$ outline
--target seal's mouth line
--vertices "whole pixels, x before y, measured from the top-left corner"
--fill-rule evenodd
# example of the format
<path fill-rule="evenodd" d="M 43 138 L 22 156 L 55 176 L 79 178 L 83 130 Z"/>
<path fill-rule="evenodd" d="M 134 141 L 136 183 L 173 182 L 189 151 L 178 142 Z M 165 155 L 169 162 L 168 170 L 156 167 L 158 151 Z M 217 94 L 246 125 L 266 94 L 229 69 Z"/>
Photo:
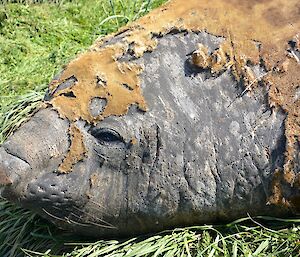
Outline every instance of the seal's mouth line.
<path fill-rule="evenodd" d="M 23 162 L 30 167 L 31 170 L 31 164 L 25 159 L 18 154 L 12 151 L 10 151 L 12 150 L 6 147 L 8 146 L 2 145 L 2 146 L 6 153 L 19 160 Z"/>

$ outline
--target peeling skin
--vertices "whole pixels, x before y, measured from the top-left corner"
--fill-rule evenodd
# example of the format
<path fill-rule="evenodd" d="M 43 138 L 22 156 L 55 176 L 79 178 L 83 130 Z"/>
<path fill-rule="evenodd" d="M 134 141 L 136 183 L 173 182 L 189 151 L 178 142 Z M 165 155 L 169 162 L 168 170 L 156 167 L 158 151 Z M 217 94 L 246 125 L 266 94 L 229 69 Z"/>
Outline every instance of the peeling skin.
<path fill-rule="evenodd" d="M 96 183 L 98 179 L 98 177 L 96 173 L 93 173 L 90 177 L 90 188 L 94 187 L 94 186 Z"/>
<path fill-rule="evenodd" d="M 133 145 L 137 144 L 137 139 L 135 137 L 130 140 L 130 144 Z"/>
<path fill-rule="evenodd" d="M 212 67 L 212 58 L 208 51 L 208 48 L 202 44 L 198 44 L 198 50 L 194 51 L 192 56 L 192 60 L 193 64 L 203 69 L 208 69 Z"/>
<path fill-rule="evenodd" d="M 297 179 L 294 170 L 293 161 L 295 153 L 295 144 L 299 143 L 300 127 L 299 107 L 300 99 L 293 99 L 300 84 L 299 60 L 289 52 L 289 40 L 296 40 L 295 50 L 299 50 L 300 4 L 299 0 L 201 0 L 193 0 L 187 1 L 173 0 L 135 22 L 123 27 L 115 35 L 124 33 L 123 41 L 107 46 L 103 45 L 115 36 L 110 35 L 97 41 L 88 52 L 84 53 L 66 67 L 59 80 L 51 83 L 51 91 L 55 92 L 57 86 L 71 76 L 75 76 L 78 81 L 72 87 L 56 92 L 50 103 L 61 115 L 71 121 L 81 119 L 89 123 L 95 123 L 111 115 L 121 116 L 126 114 L 130 105 L 136 104 L 142 110 L 146 111 L 146 104 L 139 85 L 139 74 L 143 71 L 140 66 L 130 63 L 119 62 L 118 58 L 130 51 L 137 58 L 142 56 L 147 51 L 153 51 L 157 45 L 157 36 L 162 36 L 174 30 L 198 32 L 205 31 L 211 34 L 225 38 L 224 42 L 213 53 L 209 53 L 205 46 L 199 45 L 192 57 L 194 64 L 203 69 L 210 69 L 212 73 L 218 73 L 230 68 L 236 80 L 242 82 L 248 91 L 258 86 L 258 82 L 268 86 L 270 105 L 282 108 L 287 114 L 285 128 L 286 142 L 286 159 L 282 176 L 280 176 L 280 183 L 287 182 L 292 188 Z M 90 100 L 95 97 L 106 98 L 107 106 L 99 116 L 93 117 L 90 113 L 89 108 Z M 73 145 L 79 145 L 72 142 L 70 152 L 66 158 L 73 161 L 63 161 L 61 170 L 65 172 L 77 161 L 82 159 L 83 148 L 75 152 Z M 250 67 L 258 65 L 264 68 L 266 75 L 262 78 L 257 78 Z M 124 89 L 124 84 L 129 86 L 132 90 Z M 276 198 L 278 202 L 282 201 L 283 196 Z M 67 97 L 71 91 L 75 97 Z M 101 78 L 98 84 L 97 77 Z M 274 191 L 277 187 L 274 182 Z"/>
<path fill-rule="evenodd" d="M 58 173 L 68 173 L 73 170 L 72 169 L 73 165 L 74 165 L 78 162 L 84 159 L 86 153 L 86 149 L 84 143 L 84 139 L 82 134 L 78 127 L 74 124 L 71 124 L 70 127 L 69 131 L 71 140 L 71 144 L 68 152 L 65 158 L 61 164 L 58 169 Z"/>
<path fill-rule="evenodd" d="M 286 200 L 284 197 L 282 187 L 282 174 L 280 170 L 278 169 L 275 170 L 274 175 L 272 183 L 272 195 L 269 199 L 268 204 L 275 204 L 280 205 L 286 207 L 290 207 L 290 205 Z"/>
<path fill-rule="evenodd" d="M 76 76 L 77 82 L 73 87 L 58 91 L 54 94 L 54 98 L 50 102 L 63 118 L 66 118 L 70 121 L 75 121 L 81 119 L 91 123 L 96 123 L 106 117 L 113 115 L 124 115 L 127 111 L 130 105 L 135 104 L 142 110 L 146 111 L 146 105 L 140 89 L 138 76 L 142 69 L 139 65 L 116 62 L 116 58 L 124 51 L 120 48 L 109 47 L 97 52 L 88 52 L 71 62 L 61 76 L 58 84 L 72 76 Z M 95 96 L 107 100 L 107 104 L 103 112 L 99 115 L 95 117 L 91 115 L 89 108 L 91 101 Z M 130 85 L 131 90 L 126 90 L 122 84 Z M 72 91 L 73 97 L 67 97 Z M 107 80 L 103 79 L 104 76 Z"/>
<path fill-rule="evenodd" d="M 300 105 L 300 99 L 294 100 L 295 93 L 300 84 L 299 67 L 300 66 L 294 58 L 288 58 L 288 65 L 285 70 L 275 71 L 267 75 L 264 79 L 265 84 L 270 86 L 269 92 L 269 96 L 270 102 L 276 106 L 280 106 L 282 109 L 288 113 L 285 123 L 286 147 L 285 158 L 285 162 L 282 173 L 281 179 L 281 183 L 286 183 L 293 188 L 300 188 L 296 182 L 300 179 L 299 172 L 297 175 L 294 170 L 294 158 L 297 153 L 295 149 L 296 144 L 299 144 L 300 128 L 300 119 L 299 115 Z M 283 201 L 281 198 L 277 203 L 277 204 Z M 293 200 L 291 198 L 291 203 Z"/>
<path fill-rule="evenodd" d="M 234 57 L 235 57 L 231 45 L 227 42 L 229 41 L 225 41 L 225 43 L 221 44 L 219 48 L 212 53 L 208 53 L 208 48 L 201 44 L 198 44 L 198 49 L 192 53 L 192 63 L 202 69 L 208 69 L 214 74 L 219 74 L 224 71 L 232 67 L 236 64 Z M 237 67 L 233 67 L 236 68 L 232 71 L 236 71 Z M 237 77 L 236 75 L 237 79 L 239 79 L 238 75 Z"/>

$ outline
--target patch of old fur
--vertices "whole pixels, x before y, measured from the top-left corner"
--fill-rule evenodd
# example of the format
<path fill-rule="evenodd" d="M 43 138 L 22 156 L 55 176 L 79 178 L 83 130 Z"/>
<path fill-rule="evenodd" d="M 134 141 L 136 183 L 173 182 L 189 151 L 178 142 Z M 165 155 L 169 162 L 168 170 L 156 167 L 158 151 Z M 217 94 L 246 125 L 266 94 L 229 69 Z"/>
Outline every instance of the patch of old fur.
<path fill-rule="evenodd" d="M 86 152 L 86 148 L 84 144 L 84 139 L 82 134 L 80 130 L 75 124 L 71 124 L 70 127 L 69 131 L 71 142 L 71 144 L 68 152 L 66 156 L 61 164 L 58 169 L 58 173 L 68 173 L 72 171 L 73 165 L 74 165 L 78 162 L 84 159 Z"/>
<path fill-rule="evenodd" d="M 123 63 L 116 61 L 117 57 L 123 54 L 124 50 L 119 46 L 105 48 L 98 51 L 91 51 L 83 54 L 69 64 L 61 76 L 58 84 L 63 81 L 72 76 L 76 76 L 77 82 L 73 87 L 57 91 L 51 101 L 52 106 L 57 110 L 61 116 L 66 118 L 71 121 L 82 119 L 90 123 L 96 123 L 100 120 L 111 115 L 122 115 L 126 113 L 130 105 L 137 104 L 140 109 L 146 110 L 146 105 L 140 89 L 138 76 L 142 69 L 138 65 L 130 63 Z M 103 112 L 96 116 L 91 115 L 89 107 L 92 99 L 96 97 L 107 100 L 107 104 Z M 128 85 L 131 90 L 126 89 L 123 84 Z M 74 97 L 68 97 L 71 92 Z"/>

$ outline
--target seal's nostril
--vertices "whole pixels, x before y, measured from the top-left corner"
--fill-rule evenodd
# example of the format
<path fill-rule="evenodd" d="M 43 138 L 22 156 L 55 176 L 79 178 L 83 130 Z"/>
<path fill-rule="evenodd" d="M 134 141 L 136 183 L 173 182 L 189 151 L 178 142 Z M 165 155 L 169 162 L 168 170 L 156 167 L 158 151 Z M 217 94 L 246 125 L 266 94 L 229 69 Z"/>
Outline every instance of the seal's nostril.
<path fill-rule="evenodd" d="M 0 186 L 2 186 L 11 185 L 12 183 L 12 181 L 1 168 L 0 170 Z"/>
<path fill-rule="evenodd" d="M 5 186 L 13 184 L 13 186 L 17 186 L 17 185 L 20 181 L 20 177 L 31 169 L 29 163 L 13 151 L 10 149 L 10 145 L 8 140 L 7 142 L 3 144 L 0 148 L 0 185 Z"/>

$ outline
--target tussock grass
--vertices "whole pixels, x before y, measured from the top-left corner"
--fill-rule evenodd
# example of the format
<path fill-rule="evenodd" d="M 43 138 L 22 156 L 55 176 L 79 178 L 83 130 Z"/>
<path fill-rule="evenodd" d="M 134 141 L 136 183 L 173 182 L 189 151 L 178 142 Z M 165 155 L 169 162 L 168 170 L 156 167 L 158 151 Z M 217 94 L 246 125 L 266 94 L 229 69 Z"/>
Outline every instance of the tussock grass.
<path fill-rule="evenodd" d="M 300 224 L 300 219 L 289 220 L 287 219 L 281 219 L 277 220 L 271 217 L 258 217 L 255 219 L 248 217 L 226 225 L 218 226 L 197 226 L 167 231 L 158 234 L 145 237 L 132 238 L 124 241 L 112 240 L 102 240 L 90 243 L 70 243 L 65 245 L 75 247 L 75 249 L 64 255 L 52 255 L 50 250 L 43 253 L 27 250 L 23 251 L 29 256 L 42 256 L 46 257 L 63 256 L 74 256 L 78 257 L 89 256 L 104 256 L 111 257 L 120 256 L 124 257 L 147 256 L 228 256 L 293 256 L 299 256 L 300 252 L 300 244 L 299 240 L 300 234 L 299 228 L 295 224 Z M 258 222 L 263 222 L 266 224 L 262 225 Z"/>
<path fill-rule="evenodd" d="M 8 96 L 0 96 L 1 111 L 0 114 L 0 143 L 2 142 L 17 128 L 30 117 L 33 111 L 40 105 L 43 98 L 44 94 L 43 90 L 39 91 L 29 91 L 23 95 L 15 96 L 12 97 Z"/>
<path fill-rule="evenodd" d="M 22 1 L 28 4 L 8 4 L 0 5 L 0 48 L 1 52 L 0 61 L 0 71 L 1 95 L 10 95 L 21 94 L 30 89 L 37 91 L 41 85 L 47 85 L 52 77 L 61 69 L 62 65 L 66 63 L 78 53 L 82 51 L 92 44 L 98 37 L 117 30 L 122 25 L 129 21 L 131 21 L 144 14 L 154 7 L 163 2 L 162 0 L 137 0 L 133 1 L 129 0 L 91 0 L 87 1 L 83 0 L 78 0 L 74 1 L 62 1 L 63 4 L 53 4 L 51 0 L 41 4 L 29 4 L 35 1 Z"/>
<path fill-rule="evenodd" d="M 15 3 L 20 4 L 27 4 L 25 5 L 34 4 L 51 3 L 54 4 L 63 4 L 67 2 L 71 2 L 73 0 L 0 0 L 0 3 L 3 4 Z"/>
<path fill-rule="evenodd" d="M 165 1 L 163 0 L 92 0 L 88 1 L 80 0 L 47 0 L 22 0 L 8 1 L 2 0 L 0 10 L 0 143 L 34 112 L 43 97 L 46 86 L 53 76 L 58 73 L 62 66 L 77 54 L 90 46 L 96 38 L 116 30 L 125 23 L 135 19 Z M 233 256 L 300 256 L 300 219 L 289 220 L 266 217 L 259 217 L 254 219 L 247 217 L 227 225 L 217 226 L 198 226 L 167 231 L 157 234 L 123 240 L 101 240 L 96 242 L 73 236 L 56 228 L 51 224 L 32 213 L 0 199 L 0 256 L 6 257 L 11 256 L 72 256 L 77 257 L 92 256 Z"/>

